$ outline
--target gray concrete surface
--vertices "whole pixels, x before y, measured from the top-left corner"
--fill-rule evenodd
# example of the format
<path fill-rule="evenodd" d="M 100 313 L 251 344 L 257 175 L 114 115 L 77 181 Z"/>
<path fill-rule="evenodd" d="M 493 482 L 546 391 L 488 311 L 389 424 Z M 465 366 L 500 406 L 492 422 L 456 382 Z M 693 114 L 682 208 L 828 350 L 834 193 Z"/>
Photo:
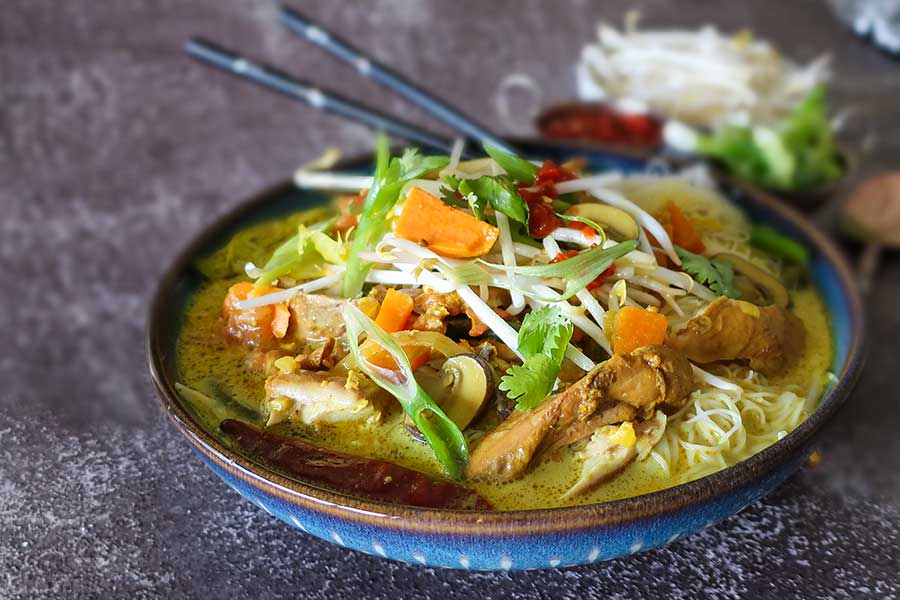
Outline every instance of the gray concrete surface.
<path fill-rule="evenodd" d="M 200 226 L 333 144 L 350 154 L 369 148 L 371 133 L 199 67 L 184 57 L 180 47 L 189 34 L 207 34 L 373 104 L 427 124 L 425 117 L 288 34 L 275 20 L 275 3 L 231 0 L 184 2 L 172 0 L 6 0 L 0 14 L 0 260 L 4 277 L 0 297 L 0 598 L 202 598 L 699 597 L 896 597 L 900 592 L 900 397 L 896 381 L 900 331 L 900 259 L 887 256 L 869 303 L 873 332 L 870 362 L 857 392 L 820 441 L 825 459 L 818 468 L 800 473 L 770 497 L 720 525 L 663 549 L 590 567 L 520 574 L 469 574 L 412 567 L 357 554 L 297 532 L 245 502 L 207 471 L 163 418 L 153 397 L 144 354 L 144 327 L 148 298 L 166 263 Z M 382 0 L 354 3 L 322 0 L 297 5 L 487 123 L 496 120 L 493 96 L 504 73 L 525 72 L 539 80 L 548 102 L 573 95 L 572 63 L 600 17 L 618 21 L 627 8 L 641 8 L 648 24 L 690 26 L 709 21 L 728 29 L 751 27 L 802 60 L 829 49 L 835 56 L 835 100 L 864 107 L 879 136 L 878 152 L 864 160 L 860 175 L 896 167 L 900 158 L 900 65 L 859 41 L 834 22 L 822 3 L 804 0 L 732 2 L 642 0 L 633 2 L 425 2 Z"/>

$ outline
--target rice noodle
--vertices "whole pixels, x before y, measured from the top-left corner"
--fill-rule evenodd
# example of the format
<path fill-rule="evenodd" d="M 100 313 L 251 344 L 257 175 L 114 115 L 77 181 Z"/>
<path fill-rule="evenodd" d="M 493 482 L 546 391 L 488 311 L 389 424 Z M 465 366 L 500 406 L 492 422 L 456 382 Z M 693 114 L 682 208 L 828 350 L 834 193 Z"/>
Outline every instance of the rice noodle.
<path fill-rule="evenodd" d="M 740 386 L 710 373 L 693 364 L 692 365 L 694 376 L 702 382 L 719 389 L 729 391 L 740 391 Z"/>
<path fill-rule="evenodd" d="M 726 467 L 762 450 L 780 439 L 799 424 L 810 410 L 796 388 L 770 385 L 766 379 L 751 370 L 743 377 L 737 375 L 742 367 L 725 367 L 728 378 L 741 383 L 728 390 L 705 386 L 693 393 L 685 407 L 670 417 L 663 438 L 650 455 L 654 464 L 665 476 L 675 476 L 678 482 L 693 480 Z M 809 393 L 816 394 L 815 386 L 811 386 Z"/>

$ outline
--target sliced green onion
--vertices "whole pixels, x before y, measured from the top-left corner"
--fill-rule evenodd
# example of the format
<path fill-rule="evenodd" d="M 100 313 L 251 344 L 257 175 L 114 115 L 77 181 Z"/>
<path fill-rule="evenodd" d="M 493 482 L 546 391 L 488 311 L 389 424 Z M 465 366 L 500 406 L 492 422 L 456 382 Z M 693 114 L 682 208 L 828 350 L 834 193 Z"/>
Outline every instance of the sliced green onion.
<path fill-rule="evenodd" d="M 445 156 L 420 156 L 416 149 L 407 149 L 401 157 L 390 158 L 387 136 L 380 132 L 376 138 L 376 167 L 372 185 L 365 199 L 347 261 L 342 293 L 346 297 L 354 297 L 359 295 L 365 282 L 365 277 L 371 266 L 360 259 L 360 253 L 365 251 L 385 234 L 387 227 L 387 219 L 391 210 L 397 202 L 404 187 L 407 183 L 427 173 L 444 167 L 450 160 Z"/>
<path fill-rule="evenodd" d="M 359 254 L 367 249 L 372 242 L 383 234 L 385 225 L 383 217 L 380 221 L 377 217 L 384 213 L 384 217 L 393 204 L 388 202 L 388 197 L 393 190 L 384 190 L 390 158 L 389 142 L 387 136 L 380 132 L 376 135 L 375 148 L 376 162 L 373 183 L 369 190 L 365 199 L 347 262 L 347 268 L 343 282 L 342 292 L 345 297 L 353 297 L 359 294 L 365 281 L 365 276 L 371 266 L 361 262 Z M 390 205 L 382 211 L 383 204 Z M 401 188 L 397 188 L 396 193 L 399 194 Z"/>
<path fill-rule="evenodd" d="M 510 154 L 486 142 L 483 146 L 485 151 L 506 173 L 519 182 L 523 182 L 529 185 L 533 184 L 539 168 L 526 160 L 512 154 Z"/>
<path fill-rule="evenodd" d="M 438 263 L 436 267 L 454 286 L 459 287 L 465 285 L 469 286 L 478 285 L 493 285 L 493 277 L 475 262 L 467 262 L 457 267 L 451 267 L 442 263 Z"/>
<path fill-rule="evenodd" d="M 753 224 L 751 230 L 751 245 L 793 262 L 806 266 L 810 260 L 810 253 L 807 248 L 795 240 L 780 233 L 769 225 Z"/>
<path fill-rule="evenodd" d="M 543 265 L 508 267 L 501 265 L 490 264 L 491 267 L 507 272 L 527 276 L 543 278 L 552 277 L 565 279 L 566 287 L 557 301 L 566 301 L 584 288 L 612 265 L 614 261 L 638 248 L 638 241 L 628 240 L 606 249 L 598 246 L 562 261 Z"/>
<path fill-rule="evenodd" d="M 341 311 L 347 328 L 346 339 L 352 355 L 359 367 L 378 385 L 396 397 L 407 414 L 425 438 L 438 460 L 452 479 L 459 479 L 468 460 L 468 448 L 466 439 L 459 428 L 424 391 L 417 383 L 407 356 L 395 339 L 348 301 Z M 358 338 L 363 333 L 389 353 L 398 366 L 396 371 L 384 369 L 371 364 L 361 356 Z"/>

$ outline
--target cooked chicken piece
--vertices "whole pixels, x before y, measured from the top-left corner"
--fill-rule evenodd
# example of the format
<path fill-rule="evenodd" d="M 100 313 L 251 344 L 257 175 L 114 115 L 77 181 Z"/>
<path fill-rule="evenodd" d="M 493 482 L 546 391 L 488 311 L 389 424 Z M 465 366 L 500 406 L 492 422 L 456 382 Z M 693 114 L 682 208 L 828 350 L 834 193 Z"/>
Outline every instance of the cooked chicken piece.
<path fill-rule="evenodd" d="M 637 460 L 644 460 L 663 437 L 667 424 L 668 418 L 665 413 L 661 411 L 657 411 L 653 418 L 641 422 L 635 425 L 635 429 L 637 437 L 636 445 L 637 451 Z"/>
<path fill-rule="evenodd" d="M 468 479 L 494 480 L 501 481 L 512 480 L 523 474 L 532 460 L 541 444 L 551 431 L 559 418 L 560 403 L 557 397 L 551 401 L 546 401 L 539 406 L 529 411 L 514 410 L 503 422 L 482 438 L 471 454 L 466 473 Z"/>
<path fill-rule="evenodd" d="M 751 368 L 766 375 L 778 374 L 786 369 L 803 353 L 805 345 L 805 330 L 802 321 L 786 309 L 778 306 L 759 307 L 748 302 L 721 297 L 710 304 L 681 327 L 670 334 L 668 340 L 669 345 L 685 353 L 689 359 L 701 363 L 706 363 L 725 360 L 748 360 Z"/>
<path fill-rule="evenodd" d="M 306 424 L 322 424 L 356 421 L 379 422 L 382 413 L 379 394 L 374 386 L 365 384 L 358 386 L 350 385 L 346 376 L 332 376 L 323 372 L 301 371 L 292 373 L 274 375 L 267 380 L 265 387 L 267 394 L 267 405 L 270 411 L 267 426 L 286 420 L 299 421 Z"/>
<path fill-rule="evenodd" d="M 426 331 L 434 331 L 444 334 L 448 331 L 444 321 L 448 317 L 465 314 L 469 317 L 471 323 L 469 335 L 475 337 L 482 335 L 489 329 L 470 309 L 456 292 L 442 293 L 428 292 L 420 295 L 415 298 L 414 310 L 417 316 L 411 328 Z M 491 288 L 488 303 L 494 309 L 503 302 L 502 296 L 505 292 Z"/>
<path fill-rule="evenodd" d="M 414 299 L 414 310 L 417 316 L 412 325 L 412 329 L 445 333 L 447 329 L 443 321 L 449 316 L 455 315 L 465 312 L 466 305 L 455 291 L 448 293 L 424 293 Z"/>
<path fill-rule="evenodd" d="M 335 338 L 326 338 L 324 343 L 312 351 L 296 356 L 297 363 L 301 369 L 316 371 L 325 371 L 330 370 L 341 357 L 335 351 Z"/>
<path fill-rule="evenodd" d="M 564 495 L 565 499 L 587 491 L 608 480 L 634 461 L 644 459 L 661 439 L 665 430 L 667 418 L 664 412 L 657 410 L 653 418 L 634 424 L 627 421 L 618 426 L 608 425 L 596 429 L 588 443 L 577 453 L 577 457 L 584 461 L 581 474 L 577 482 Z"/>
<path fill-rule="evenodd" d="M 646 346 L 626 355 L 618 355 L 597 366 L 580 380 L 562 392 L 545 400 L 541 405 L 529 411 L 516 411 L 483 438 L 471 454 L 467 474 L 470 479 L 506 481 L 522 475 L 535 456 L 578 441 L 600 426 L 649 416 L 659 407 L 673 412 L 683 406 L 693 388 L 693 376 L 690 364 L 682 354 L 664 346 Z"/>
<path fill-rule="evenodd" d="M 623 402 L 612 403 L 608 408 L 600 408 L 593 416 L 586 420 L 576 420 L 566 427 L 556 429 L 540 448 L 540 453 L 552 456 L 560 449 L 579 441 L 589 436 L 597 429 L 608 424 L 636 420 L 637 412 L 634 407 Z"/>
<path fill-rule="evenodd" d="M 289 306 L 291 313 L 291 327 L 290 331 L 295 339 L 301 342 L 320 341 L 329 338 L 339 338 L 344 334 L 345 328 L 341 311 L 345 300 L 319 294 L 301 294 L 294 295 L 290 301 Z M 351 302 L 372 319 L 376 317 L 379 307 L 379 303 L 375 298 L 367 296 Z"/>
<path fill-rule="evenodd" d="M 291 331 L 294 338 L 302 342 L 313 340 L 321 340 L 331 337 L 339 337 L 344 334 L 345 328 L 341 311 L 345 300 L 318 294 L 300 294 L 294 295 L 289 304 L 292 315 L 292 324 Z"/>
<path fill-rule="evenodd" d="M 693 374 L 690 364 L 683 354 L 665 345 L 652 345 L 639 348 L 628 354 L 616 355 L 596 367 L 592 371 L 561 394 L 566 397 L 563 420 L 584 419 L 593 414 L 601 402 L 622 402 L 632 406 L 638 411 L 638 418 L 647 418 L 659 404 L 673 412 L 683 407 L 693 387 Z"/>

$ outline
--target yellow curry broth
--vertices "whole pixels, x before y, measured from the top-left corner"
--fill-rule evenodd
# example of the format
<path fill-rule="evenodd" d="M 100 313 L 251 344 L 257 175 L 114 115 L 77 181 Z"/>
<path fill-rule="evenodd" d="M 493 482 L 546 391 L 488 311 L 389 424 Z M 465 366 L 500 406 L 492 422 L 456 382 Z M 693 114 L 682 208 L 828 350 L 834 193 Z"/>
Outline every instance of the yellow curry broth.
<path fill-rule="evenodd" d="M 222 401 L 228 414 L 238 419 L 251 420 L 254 412 L 261 423 L 260 405 L 265 398 L 263 374 L 246 367 L 247 349 L 238 344 L 228 342 L 223 335 L 221 306 L 228 287 L 241 277 L 235 276 L 226 279 L 212 280 L 197 292 L 187 312 L 178 345 L 179 380 L 186 385 Z M 501 510 L 529 509 L 593 503 L 629 497 L 663 489 L 682 482 L 677 472 L 666 476 L 652 459 L 634 463 L 592 492 L 567 500 L 561 496 L 578 478 L 581 466 L 570 450 L 564 450 L 558 458 L 533 467 L 527 475 L 517 481 L 505 484 L 472 483 L 474 488 Z M 318 445 L 342 452 L 385 459 L 438 476 L 441 471 L 429 448 L 411 438 L 403 427 L 400 406 L 395 406 L 378 426 L 347 425 L 316 428 L 293 424 L 281 424 L 274 427 L 273 431 L 297 436 Z M 826 311 L 821 299 L 813 289 L 792 292 L 793 310 L 804 322 L 807 332 L 807 351 L 789 372 L 769 381 L 781 385 L 796 385 L 801 390 L 807 390 L 812 382 L 822 378 L 829 368 L 832 355 L 832 343 Z M 211 431 L 218 431 L 217 417 L 203 407 L 195 405 L 195 410 Z M 254 227 L 251 231 L 271 226 L 265 223 Z"/>

